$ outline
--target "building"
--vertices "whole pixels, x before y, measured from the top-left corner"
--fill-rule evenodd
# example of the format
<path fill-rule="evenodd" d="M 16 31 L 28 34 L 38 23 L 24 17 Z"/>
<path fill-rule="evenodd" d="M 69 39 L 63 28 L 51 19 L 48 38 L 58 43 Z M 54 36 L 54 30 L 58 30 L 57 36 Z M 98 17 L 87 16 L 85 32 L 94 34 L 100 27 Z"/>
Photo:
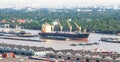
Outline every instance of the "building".
<path fill-rule="evenodd" d="M 31 56 L 31 55 L 44 56 L 49 53 L 53 53 L 54 49 L 50 48 L 39 47 L 33 46 L 28 46 L 16 45 L 12 44 L 14 45 L 10 44 L 0 44 L 0 52 L 3 52 L 1 53 L 6 52 L 14 52 L 16 54 L 26 55 Z"/>
<path fill-rule="evenodd" d="M 0 52 L 3 53 L 7 53 L 12 52 L 16 54 L 23 55 L 33 56 L 35 58 L 39 60 L 42 58 L 46 59 L 47 58 L 49 60 L 57 61 L 57 60 L 59 61 L 60 60 L 64 61 L 63 60 L 67 62 L 120 62 L 120 54 L 116 52 L 115 53 L 111 52 L 96 52 L 95 50 L 95 52 L 83 50 L 74 50 L 70 49 L 62 50 L 55 50 L 52 48 L 39 47 L 33 46 L 25 46 L 21 45 L 7 44 L 0 44 Z M 3 57 L 8 57 L 8 56 L 7 54 L 3 54 Z M 10 55 L 9 57 L 14 57 Z"/>

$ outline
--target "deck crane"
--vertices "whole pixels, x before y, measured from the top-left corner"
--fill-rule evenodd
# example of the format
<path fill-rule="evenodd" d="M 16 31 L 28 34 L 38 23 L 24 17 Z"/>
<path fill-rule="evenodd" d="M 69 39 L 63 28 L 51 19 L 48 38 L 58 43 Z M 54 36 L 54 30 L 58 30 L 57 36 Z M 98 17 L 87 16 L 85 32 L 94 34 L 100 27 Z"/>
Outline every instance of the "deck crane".
<path fill-rule="evenodd" d="M 57 19 L 56 19 L 51 26 L 52 28 L 53 33 L 54 31 L 55 25 L 58 25 Z"/>
<path fill-rule="evenodd" d="M 60 32 L 62 32 L 63 28 L 63 27 L 60 22 L 58 18 L 57 21 L 60 28 Z"/>
<path fill-rule="evenodd" d="M 50 26 L 52 27 L 52 32 L 54 32 L 54 25 Z"/>
<path fill-rule="evenodd" d="M 67 21 L 68 26 L 70 30 L 71 33 L 72 31 L 72 26 L 71 26 L 69 21 Z"/>
<path fill-rule="evenodd" d="M 77 28 L 79 33 L 81 33 L 81 26 L 79 26 L 75 21 L 74 23 Z"/>

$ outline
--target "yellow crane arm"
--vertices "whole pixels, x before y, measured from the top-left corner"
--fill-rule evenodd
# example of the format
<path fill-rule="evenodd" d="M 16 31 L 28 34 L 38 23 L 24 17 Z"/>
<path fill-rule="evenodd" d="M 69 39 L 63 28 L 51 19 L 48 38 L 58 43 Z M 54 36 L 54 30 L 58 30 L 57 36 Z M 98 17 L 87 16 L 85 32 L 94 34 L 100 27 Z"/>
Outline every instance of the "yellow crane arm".
<path fill-rule="evenodd" d="M 77 28 L 79 28 L 78 24 L 75 22 L 74 23 Z"/>
<path fill-rule="evenodd" d="M 69 21 L 67 21 L 68 26 L 70 30 L 71 33 L 72 30 L 72 26 L 71 26 Z"/>
<path fill-rule="evenodd" d="M 61 33 L 63 29 L 63 27 L 58 19 L 57 21 L 60 28 Z"/>
<path fill-rule="evenodd" d="M 79 32 L 81 32 L 81 26 L 79 26 L 75 21 L 74 23 L 76 27 L 77 27 Z"/>

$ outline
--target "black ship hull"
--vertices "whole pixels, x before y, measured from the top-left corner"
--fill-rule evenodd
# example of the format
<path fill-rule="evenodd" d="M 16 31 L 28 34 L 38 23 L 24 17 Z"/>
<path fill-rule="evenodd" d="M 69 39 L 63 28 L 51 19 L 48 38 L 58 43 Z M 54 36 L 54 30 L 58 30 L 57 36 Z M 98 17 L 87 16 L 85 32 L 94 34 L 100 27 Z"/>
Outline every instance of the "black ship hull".
<path fill-rule="evenodd" d="M 53 39 L 64 40 L 68 39 L 73 40 L 87 40 L 87 39 L 89 35 L 90 34 L 83 34 L 75 33 L 77 34 L 73 33 L 75 34 L 71 33 L 44 33 L 42 32 L 38 34 L 41 36 L 39 37 L 44 38 Z"/>

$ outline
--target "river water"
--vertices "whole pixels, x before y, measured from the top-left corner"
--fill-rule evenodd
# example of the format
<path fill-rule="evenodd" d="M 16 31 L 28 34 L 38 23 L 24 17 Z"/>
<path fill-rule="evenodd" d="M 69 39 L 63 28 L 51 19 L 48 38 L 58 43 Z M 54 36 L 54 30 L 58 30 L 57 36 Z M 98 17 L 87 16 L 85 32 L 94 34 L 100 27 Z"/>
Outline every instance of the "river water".
<path fill-rule="evenodd" d="M 29 41 L 15 40 L 1 39 L 0 38 L 0 43 L 14 44 L 19 45 L 27 45 L 31 46 L 46 47 L 51 47 L 55 49 L 55 50 L 68 49 L 79 50 L 83 49 L 88 50 L 95 51 L 96 47 L 99 51 L 110 51 L 119 52 L 120 54 L 120 43 L 114 43 L 104 42 L 98 41 L 102 38 L 100 37 L 119 37 L 120 39 L 120 36 L 113 35 L 99 34 L 94 33 L 90 33 L 90 35 L 88 39 L 90 43 L 91 41 L 91 43 L 94 42 L 99 42 L 99 45 L 95 45 L 85 46 L 70 46 L 70 44 L 75 43 L 77 44 L 81 42 L 79 41 L 66 41 L 56 40 L 42 39 L 46 41 L 47 42 L 36 42 L 32 41 L 34 42 Z M 38 30 L 27 30 L 27 29 L 24 31 L 30 32 L 36 34 L 40 31 Z M 1 28 L 0 30 L 2 30 Z"/>

